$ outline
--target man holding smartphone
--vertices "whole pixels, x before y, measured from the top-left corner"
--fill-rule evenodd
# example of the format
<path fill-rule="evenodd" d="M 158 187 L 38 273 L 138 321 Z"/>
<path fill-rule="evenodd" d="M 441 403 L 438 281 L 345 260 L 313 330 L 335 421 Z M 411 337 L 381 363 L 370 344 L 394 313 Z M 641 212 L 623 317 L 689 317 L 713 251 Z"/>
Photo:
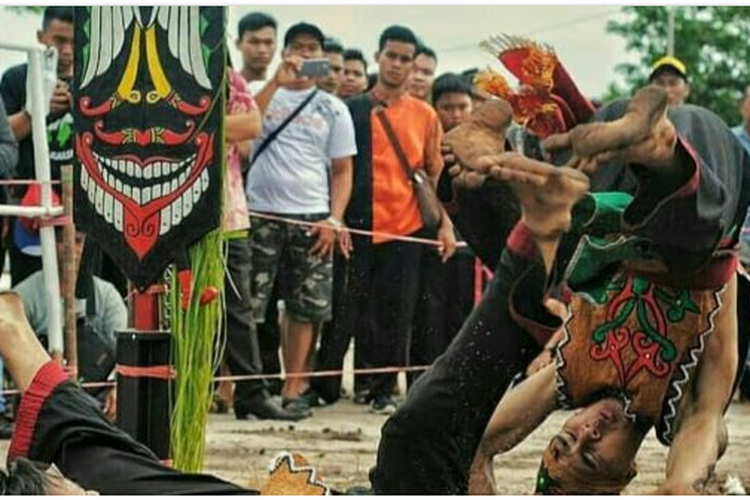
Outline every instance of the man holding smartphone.
<path fill-rule="evenodd" d="M 71 90 L 73 73 L 73 7 L 46 7 L 43 16 L 42 28 L 37 34 L 38 41 L 48 47 L 55 47 L 58 53 L 57 76 L 58 80 L 50 101 L 46 107 L 47 115 L 46 125 L 49 149 L 50 166 L 52 179 L 60 179 L 60 167 L 65 164 L 71 164 L 74 156 L 71 106 L 72 100 Z M 32 104 L 27 93 L 27 82 L 28 64 L 22 64 L 8 69 L 3 75 L 0 85 L 0 91 L 8 116 L 8 120 L 14 135 L 19 143 L 19 157 L 16 177 L 22 179 L 31 179 L 35 178 L 34 161 L 34 148 L 32 136 L 32 119 L 29 110 Z M 8 245 L 11 261 L 11 278 L 14 286 L 31 274 L 41 268 L 41 259 L 23 254 L 17 246 L 12 243 L 13 226 L 11 222 Z M 13 203 L 21 200 L 26 192 L 26 186 L 17 186 L 9 190 L 9 201 Z"/>
<path fill-rule="evenodd" d="M 314 344 L 315 326 L 331 318 L 332 254 L 336 243 L 346 256 L 351 244 L 342 221 L 352 190 L 352 158 L 356 153 L 354 127 L 347 107 L 336 97 L 316 89 L 316 60 L 323 58 L 324 35 L 318 27 L 307 23 L 299 23 L 289 28 L 284 37 L 283 59 L 275 74 L 255 98 L 264 117 L 263 133 L 253 144 L 253 154 L 246 188 L 249 210 L 262 213 L 264 217 L 251 217 L 250 243 L 252 250 L 252 304 L 256 320 L 262 323 L 277 274 L 281 298 L 285 301 L 287 318 L 282 336 L 282 353 L 286 374 L 305 372 Z M 301 396 L 307 388 L 307 379 L 291 377 L 286 380 L 282 389 L 283 407 L 310 415 L 309 405 Z M 308 225 L 268 220 L 268 216 L 296 220 Z"/>

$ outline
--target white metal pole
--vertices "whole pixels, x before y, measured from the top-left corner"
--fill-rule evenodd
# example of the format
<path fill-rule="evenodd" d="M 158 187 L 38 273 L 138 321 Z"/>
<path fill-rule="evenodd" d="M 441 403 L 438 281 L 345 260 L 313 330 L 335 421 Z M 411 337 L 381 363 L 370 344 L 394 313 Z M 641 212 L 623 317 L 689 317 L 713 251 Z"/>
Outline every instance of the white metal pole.
<path fill-rule="evenodd" d="M 42 49 L 29 51 L 28 77 L 31 84 L 31 95 L 26 98 L 34 104 L 31 108 L 32 120 L 32 133 L 34 149 L 36 179 L 41 182 L 41 206 L 48 211 L 52 204 L 52 190 L 48 147 L 46 133 L 46 121 L 43 102 L 45 98 L 43 88 L 42 59 Z M 61 300 L 54 228 L 48 225 L 40 225 L 40 236 L 42 251 L 42 260 L 48 315 L 48 330 L 49 352 L 53 353 L 64 353 L 62 329 L 62 317 Z"/>
<path fill-rule="evenodd" d="M 667 50 L 667 55 L 674 56 L 675 48 L 675 6 L 668 6 L 668 27 Z"/>

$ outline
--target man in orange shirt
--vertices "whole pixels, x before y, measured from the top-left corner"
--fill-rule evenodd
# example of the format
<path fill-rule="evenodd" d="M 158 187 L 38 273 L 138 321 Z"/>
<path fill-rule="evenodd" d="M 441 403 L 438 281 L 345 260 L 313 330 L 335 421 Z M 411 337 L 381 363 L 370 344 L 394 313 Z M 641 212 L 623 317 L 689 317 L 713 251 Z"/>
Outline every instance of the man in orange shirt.
<path fill-rule="evenodd" d="M 334 325 L 323 338 L 318 359 L 318 369 L 339 369 L 353 330 L 365 330 L 366 345 L 358 344 L 357 349 L 366 349 L 367 362 L 375 368 L 407 365 L 407 349 L 418 290 L 422 245 L 396 240 L 400 235 L 436 238 L 441 242 L 437 250 L 445 262 L 456 251 L 453 224 L 444 212 L 436 235 L 425 231 L 414 190 L 374 109 L 377 104 L 382 104 L 411 168 L 424 168 L 435 186 L 443 167 L 440 149 L 442 130 L 436 112 L 426 103 L 407 94 L 406 83 L 413 69 L 418 43 L 411 29 L 392 25 L 381 34 L 376 60 L 379 66 L 378 80 L 371 93 L 352 99 L 347 103 L 354 120 L 358 150 L 355 162 L 352 198 L 345 218 L 348 227 L 375 231 L 374 237 L 353 236 L 353 253 L 340 274 L 339 286 L 334 285 Z M 372 376 L 369 395 L 374 413 L 390 414 L 397 409 L 392 397 L 396 383 L 396 373 Z M 313 386 L 327 401 L 338 399 L 341 378 L 315 379 Z"/>

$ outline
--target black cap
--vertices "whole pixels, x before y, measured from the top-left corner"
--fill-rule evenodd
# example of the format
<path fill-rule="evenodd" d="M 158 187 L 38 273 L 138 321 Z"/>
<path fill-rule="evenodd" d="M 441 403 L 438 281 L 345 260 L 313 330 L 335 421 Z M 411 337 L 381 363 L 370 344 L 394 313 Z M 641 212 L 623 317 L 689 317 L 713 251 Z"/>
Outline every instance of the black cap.
<path fill-rule="evenodd" d="M 284 38 L 284 48 L 286 48 L 296 36 L 303 34 L 310 35 L 317 39 L 321 47 L 324 45 L 325 37 L 322 31 L 316 26 L 310 23 L 300 22 L 290 27 L 286 32 Z"/>

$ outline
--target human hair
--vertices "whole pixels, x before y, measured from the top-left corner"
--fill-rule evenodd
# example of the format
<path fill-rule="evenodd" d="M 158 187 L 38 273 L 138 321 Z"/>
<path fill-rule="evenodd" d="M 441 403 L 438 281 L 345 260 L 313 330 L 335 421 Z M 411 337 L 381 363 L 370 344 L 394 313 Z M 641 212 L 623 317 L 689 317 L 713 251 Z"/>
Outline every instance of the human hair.
<path fill-rule="evenodd" d="M 434 50 L 424 44 L 420 44 L 417 48 L 415 55 L 415 58 L 420 55 L 424 55 L 428 57 L 433 59 L 437 64 L 438 60 L 437 55 Z"/>
<path fill-rule="evenodd" d="M 5 495 L 46 495 L 47 477 L 32 462 L 25 458 L 19 457 L 9 461 L 7 465 L 7 471 L 0 470 L 0 494 Z"/>
<path fill-rule="evenodd" d="M 344 50 L 343 45 L 339 41 L 334 38 L 330 37 L 326 37 L 323 46 L 323 52 L 326 53 L 343 54 Z"/>
<path fill-rule="evenodd" d="M 388 41 L 401 42 L 414 45 L 415 49 L 419 46 L 419 44 L 416 36 L 412 30 L 406 27 L 399 25 L 392 25 L 385 29 L 380 36 L 379 43 L 379 51 L 382 51 Z"/>
<path fill-rule="evenodd" d="M 471 97 L 471 85 L 469 85 L 465 78 L 455 73 L 444 73 L 434 80 L 432 88 L 432 102 L 436 104 L 442 95 L 450 93 L 457 93 L 464 94 Z"/>
<path fill-rule="evenodd" d="M 238 24 L 238 38 L 242 38 L 245 32 L 250 31 L 256 31 L 268 27 L 272 28 L 276 33 L 277 29 L 277 21 L 270 15 L 260 12 L 252 12 L 242 17 Z"/>
<path fill-rule="evenodd" d="M 58 20 L 63 22 L 72 24 L 74 19 L 72 7 L 54 6 L 46 7 L 43 14 L 42 30 L 46 30 L 51 22 L 54 20 Z"/>
<path fill-rule="evenodd" d="M 344 61 L 360 61 L 363 65 L 366 74 L 367 70 L 368 64 L 361 50 L 352 48 L 350 48 L 343 51 L 343 57 Z"/>

